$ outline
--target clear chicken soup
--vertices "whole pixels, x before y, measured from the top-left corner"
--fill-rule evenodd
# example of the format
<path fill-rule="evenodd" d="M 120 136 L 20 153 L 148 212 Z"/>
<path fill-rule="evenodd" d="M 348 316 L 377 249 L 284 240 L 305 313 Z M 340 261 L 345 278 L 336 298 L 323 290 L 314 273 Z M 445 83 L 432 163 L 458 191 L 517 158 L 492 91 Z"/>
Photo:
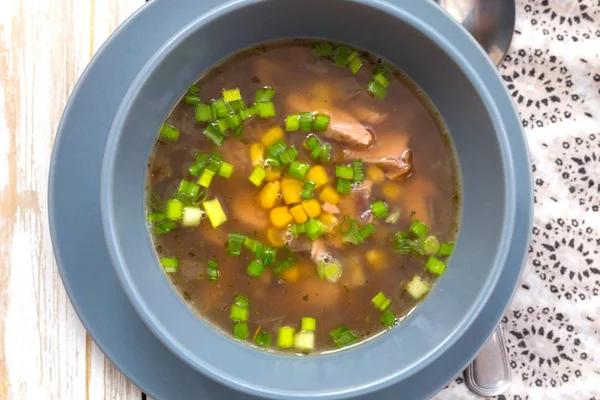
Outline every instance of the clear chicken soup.
<path fill-rule="evenodd" d="M 403 320 L 425 298 L 444 271 L 454 247 L 460 204 L 459 178 L 454 149 L 435 108 L 413 82 L 376 55 L 336 43 L 296 40 L 260 46 L 236 54 L 211 70 L 190 87 L 166 119 L 149 160 L 147 179 L 148 227 L 163 269 L 182 297 L 197 314 L 226 335 L 260 349 L 301 355 L 326 353 L 358 344 L 388 331 Z"/>

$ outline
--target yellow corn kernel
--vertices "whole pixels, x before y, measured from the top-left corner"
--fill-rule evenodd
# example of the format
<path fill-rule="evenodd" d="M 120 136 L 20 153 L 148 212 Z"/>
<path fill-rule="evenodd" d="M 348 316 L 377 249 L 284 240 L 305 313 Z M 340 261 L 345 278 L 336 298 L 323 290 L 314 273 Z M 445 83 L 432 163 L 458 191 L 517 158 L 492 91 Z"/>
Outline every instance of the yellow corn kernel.
<path fill-rule="evenodd" d="M 272 144 L 284 138 L 284 132 L 282 128 L 278 126 L 275 126 L 267 131 L 261 138 L 261 142 L 264 148 L 268 147 Z"/>
<path fill-rule="evenodd" d="M 282 270 L 280 274 L 281 278 L 285 280 L 287 282 L 292 283 L 297 282 L 300 276 L 300 271 L 298 267 L 296 266 L 291 266 L 293 267 L 282 269 Z"/>
<path fill-rule="evenodd" d="M 335 228 L 336 228 L 338 224 L 338 220 L 334 215 L 326 213 L 322 213 L 319 217 L 319 219 L 323 224 L 326 228 L 328 232 L 333 232 Z"/>
<path fill-rule="evenodd" d="M 299 203 L 301 200 L 300 194 L 303 186 L 303 182 L 299 180 L 289 177 L 284 177 L 281 181 L 281 189 L 283 198 L 286 204 L 292 204 Z"/>
<path fill-rule="evenodd" d="M 310 199 L 310 200 L 302 202 L 302 206 L 304 209 L 309 218 L 315 218 L 319 216 L 321 212 L 321 206 L 318 200 L 314 199 Z"/>
<path fill-rule="evenodd" d="M 265 180 L 268 182 L 272 182 L 278 180 L 280 180 L 282 176 L 282 173 L 281 169 L 277 168 L 267 168 L 266 171 L 266 175 Z"/>
<path fill-rule="evenodd" d="M 268 182 L 262 189 L 259 193 L 258 198 L 258 205 L 262 208 L 267 210 L 272 209 L 275 205 L 278 199 L 278 195 L 280 191 L 280 184 L 278 180 L 273 182 Z"/>
<path fill-rule="evenodd" d="M 284 235 L 286 231 L 285 229 L 279 229 L 272 227 L 267 230 L 267 238 L 270 244 L 275 247 L 284 247 L 285 243 L 284 242 Z"/>
<path fill-rule="evenodd" d="M 264 148 L 261 143 L 255 142 L 257 143 L 252 143 L 250 146 L 250 158 L 253 166 L 262 166 L 264 163 Z"/>
<path fill-rule="evenodd" d="M 292 223 L 293 219 L 292 215 L 286 206 L 282 206 L 274 208 L 270 211 L 270 218 L 271 222 L 274 226 L 278 228 L 282 228 Z"/>
<path fill-rule="evenodd" d="M 319 187 L 323 185 L 328 183 L 328 177 L 326 172 L 323 166 L 319 165 L 314 165 L 316 166 L 311 167 L 306 177 L 307 180 L 311 180 L 315 182 L 316 183 L 316 187 Z"/>
<path fill-rule="evenodd" d="M 324 202 L 325 203 L 329 203 L 333 205 L 337 205 L 338 204 L 340 200 L 340 196 L 338 192 L 332 187 L 328 185 L 324 187 L 319 196 L 320 200 Z"/>
<path fill-rule="evenodd" d="M 302 224 L 308 221 L 308 217 L 306 213 L 306 212 L 302 206 L 302 205 L 299 204 L 289 209 L 293 217 L 295 222 L 298 224 Z"/>
<path fill-rule="evenodd" d="M 365 254 L 366 259 L 370 266 L 374 268 L 376 271 L 380 271 L 386 267 L 387 262 L 385 253 L 381 250 L 368 250 Z"/>
<path fill-rule="evenodd" d="M 379 167 L 372 165 L 367 168 L 367 177 L 374 183 L 380 183 L 384 181 L 385 179 L 385 174 Z"/>
<path fill-rule="evenodd" d="M 389 200 L 398 200 L 400 197 L 400 187 L 401 186 L 396 183 L 389 182 L 389 183 L 384 184 L 382 188 L 382 194 Z"/>

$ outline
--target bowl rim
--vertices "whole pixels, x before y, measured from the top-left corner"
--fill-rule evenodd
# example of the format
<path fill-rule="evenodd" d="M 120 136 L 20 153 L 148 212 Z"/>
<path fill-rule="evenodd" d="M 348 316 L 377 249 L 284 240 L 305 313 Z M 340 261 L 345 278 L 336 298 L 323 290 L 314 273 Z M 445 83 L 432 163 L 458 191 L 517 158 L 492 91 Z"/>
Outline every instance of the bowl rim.
<path fill-rule="evenodd" d="M 119 246 L 114 222 L 115 216 L 111 201 L 112 197 L 112 177 L 116 172 L 114 168 L 115 154 L 129 106 L 136 97 L 140 87 L 162 58 L 203 25 L 228 13 L 260 1 L 261 0 L 236 0 L 208 10 L 182 28 L 159 48 L 140 71 L 129 88 L 120 105 L 110 130 L 103 159 L 101 175 L 101 197 L 102 223 L 110 256 L 120 282 L 129 300 L 138 314 L 158 339 L 175 354 L 195 369 L 227 386 L 256 395 L 281 398 L 300 398 L 296 392 L 271 392 L 266 388 L 234 381 L 222 371 L 216 371 L 196 357 L 169 334 L 144 301 L 130 275 Z M 506 174 L 506 193 L 504 201 L 506 213 L 502 230 L 505 234 L 494 259 L 493 268 L 478 296 L 478 301 L 464 314 L 452 336 L 428 353 L 417 359 L 411 367 L 394 375 L 390 375 L 364 386 L 352 387 L 344 392 L 331 392 L 323 393 L 323 397 L 334 398 L 349 394 L 364 394 L 394 383 L 417 372 L 435 360 L 441 352 L 453 345 L 471 324 L 486 303 L 496 284 L 508 253 L 508 247 L 514 226 L 516 205 L 514 189 L 515 181 L 512 157 L 508 143 L 507 132 L 490 91 L 469 61 L 442 35 L 416 15 L 408 12 L 389 1 L 369 0 L 352 0 L 352 2 L 375 8 L 412 26 L 437 44 L 460 68 L 469 78 L 473 86 L 481 97 L 495 129 Z M 445 15 L 470 39 L 472 49 L 481 53 L 491 68 L 496 70 L 472 37 L 449 16 Z M 435 4 L 426 4 L 434 12 L 444 13 Z"/>

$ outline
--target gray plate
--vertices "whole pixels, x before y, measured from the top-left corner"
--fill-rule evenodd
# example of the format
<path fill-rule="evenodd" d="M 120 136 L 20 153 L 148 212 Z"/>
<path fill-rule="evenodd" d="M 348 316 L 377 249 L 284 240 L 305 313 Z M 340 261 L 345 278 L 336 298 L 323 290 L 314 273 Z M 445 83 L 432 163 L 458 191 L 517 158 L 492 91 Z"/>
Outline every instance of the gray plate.
<path fill-rule="evenodd" d="M 100 219 L 100 169 L 108 133 L 116 111 L 129 85 L 157 48 L 176 32 L 163 27 L 181 27 L 208 9 L 223 4 L 223 0 L 180 0 L 191 3 L 185 7 L 172 7 L 170 0 L 154 0 L 123 24 L 98 52 L 81 78 L 70 99 L 57 134 L 51 166 L 49 194 L 50 228 L 57 261 L 62 278 L 75 309 L 89 333 L 111 361 L 140 388 L 156 399 L 249 399 L 249 397 L 227 389 L 199 374 L 170 352 L 155 338 L 135 312 L 125 296 L 109 260 Z M 513 105 L 508 98 L 497 102 L 508 131 L 514 133 L 510 139 L 518 179 L 516 228 L 507 264 L 493 294 L 473 326 L 439 360 L 398 384 L 364 398 L 395 399 L 401 394 L 403 399 L 427 398 L 440 389 L 466 366 L 496 326 L 509 302 L 519 278 L 527 249 L 532 221 L 532 191 L 527 149 Z M 189 13 L 190 7 L 195 7 L 198 13 Z M 157 21 L 161 21 L 162 29 L 156 29 Z M 423 7 L 432 7 L 426 1 Z"/>

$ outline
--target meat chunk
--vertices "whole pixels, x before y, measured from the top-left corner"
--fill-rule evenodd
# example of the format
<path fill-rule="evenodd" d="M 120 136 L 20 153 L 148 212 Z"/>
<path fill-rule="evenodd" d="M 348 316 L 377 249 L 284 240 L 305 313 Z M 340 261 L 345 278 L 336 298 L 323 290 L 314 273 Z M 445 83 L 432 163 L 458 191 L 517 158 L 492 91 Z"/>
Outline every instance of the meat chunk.
<path fill-rule="evenodd" d="M 311 259 L 317 263 L 321 261 L 322 261 L 322 257 L 326 252 L 325 244 L 323 240 L 324 239 L 318 239 L 312 242 L 311 251 Z"/>
<path fill-rule="evenodd" d="M 413 154 L 411 150 L 407 149 L 402 153 L 401 157 L 385 157 L 375 162 L 375 164 L 383 170 L 387 178 L 393 180 L 403 180 L 409 178 L 412 174 L 414 168 L 413 159 Z"/>
<path fill-rule="evenodd" d="M 323 211 L 330 214 L 338 214 L 340 213 L 340 209 L 335 205 L 328 203 L 323 203 L 322 208 Z"/>
<path fill-rule="evenodd" d="M 383 122 L 388 118 L 388 114 L 383 114 L 379 112 L 372 108 L 366 107 L 363 105 L 358 105 L 351 108 L 352 113 L 360 122 L 375 126 Z"/>

